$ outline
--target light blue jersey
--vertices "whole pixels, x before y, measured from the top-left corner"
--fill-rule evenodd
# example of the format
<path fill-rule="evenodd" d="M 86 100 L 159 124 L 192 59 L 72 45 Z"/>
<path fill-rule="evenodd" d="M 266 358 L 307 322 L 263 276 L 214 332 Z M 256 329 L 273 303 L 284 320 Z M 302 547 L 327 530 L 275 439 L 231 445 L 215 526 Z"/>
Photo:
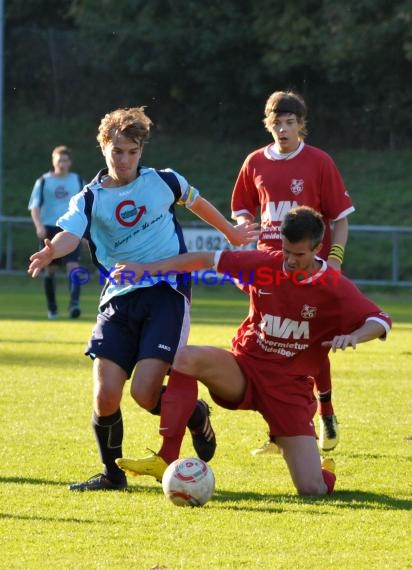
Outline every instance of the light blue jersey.
<path fill-rule="evenodd" d="M 71 199 L 69 210 L 58 221 L 58 226 L 80 238 L 84 237 L 88 238 L 92 256 L 97 266 L 107 272 L 113 270 L 115 263 L 122 261 L 150 262 L 164 259 L 187 251 L 181 227 L 175 216 L 174 207 L 176 203 L 190 207 L 200 193 L 192 187 L 183 176 L 171 170 L 158 171 L 153 168 L 140 167 L 138 177 L 127 185 L 116 188 L 104 188 L 101 183 L 107 173 L 107 169 L 101 171 L 84 191 Z M 159 275 L 133 282 L 126 280 L 124 284 L 116 284 L 109 278 L 103 290 L 100 304 L 104 305 L 110 298 L 127 293 L 136 288 L 152 286 L 165 278 Z M 177 282 L 175 288 L 180 290 Z"/>
<path fill-rule="evenodd" d="M 53 172 L 48 172 L 37 179 L 34 185 L 29 202 L 28 209 L 40 208 L 40 219 L 43 225 L 48 226 L 55 226 L 58 219 L 68 210 L 70 199 L 83 189 L 84 182 L 78 174 L 71 172 L 66 176 L 62 177 L 55 176 Z"/>

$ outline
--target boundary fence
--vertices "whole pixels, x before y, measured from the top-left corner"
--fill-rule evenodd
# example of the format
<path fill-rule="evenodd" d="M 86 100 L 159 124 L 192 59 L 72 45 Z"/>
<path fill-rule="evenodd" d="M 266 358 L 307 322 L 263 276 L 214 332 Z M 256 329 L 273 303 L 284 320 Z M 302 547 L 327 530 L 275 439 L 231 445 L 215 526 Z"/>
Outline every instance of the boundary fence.
<path fill-rule="evenodd" d="M 411 264 L 412 238 L 412 227 L 394 226 L 350 225 L 349 231 L 351 247 L 351 253 L 345 266 L 345 271 L 355 283 L 362 285 L 408 287 L 412 287 L 412 267 L 405 268 L 406 263 Z M 30 217 L 0 216 L 0 275 L 25 273 L 25 268 L 16 268 L 16 248 L 19 242 L 19 237 L 22 227 L 27 231 L 34 233 L 33 223 Z M 214 229 L 197 223 L 191 224 L 182 224 L 188 251 L 210 251 L 230 248 L 224 236 Z M 368 277 L 362 277 L 362 271 L 367 263 L 371 247 L 382 253 L 379 266 L 368 270 Z M 352 256 L 352 250 L 363 237 L 365 244 L 359 251 L 357 255 Z"/>

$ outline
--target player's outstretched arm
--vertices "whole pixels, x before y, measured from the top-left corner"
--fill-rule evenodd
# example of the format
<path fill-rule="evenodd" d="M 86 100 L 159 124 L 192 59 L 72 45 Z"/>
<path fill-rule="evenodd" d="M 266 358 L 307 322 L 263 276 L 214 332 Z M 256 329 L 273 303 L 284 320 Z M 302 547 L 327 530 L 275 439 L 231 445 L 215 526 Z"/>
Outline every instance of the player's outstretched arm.
<path fill-rule="evenodd" d="M 28 272 L 34 278 L 38 276 L 43 268 L 50 264 L 55 259 L 65 256 L 74 250 L 78 246 L 80 239 L 75 235 L 65 231 L 64 231 L 57 234 L 52 241 L 46 239 L 44 248 L 30 256 L 30 262 Z"/>
<path fill-rule="evenodd" d="M 48 238 L 44 240 L 45 245 L 43 249 L 31 255 L 29 259 L 30 261 L 28 272 L 33 278 L 38 276 L 43 268 L 50 264 L 54 257 L 54 251 L 52 243 Z"/>
<path fill-rule="evenodd" d="M 138 263 L 130 261 L 116 263 L 116 269 L 109 276 L 118 283 L 122 283 L 127 279 L 139 280 L 144 274 L 155 275 L 159 273 L 165 274 L 167 272 L 183 273 L 185 271 L 189 272 L 200 269 L 213 268 L 215 252 L 193 252 L 191 253 L 186 253 L 171 257 L 160 261 L 148 263 Z"/>
<path fill-rule="evenodd" d="M 371 340 L 385 336 L 387 332 L 384 326 L 377 321 L 373 320 L 367 320 L 362 326 L 351 333 L 344 335 L 337 335 L 331 340 L 322 342 L 322 346 L 331 348 L 334 353 L 338 349 L 345 350 L 349 345 L 355 350 L 357 343 L 367 342 Z"/>
<path fill-rule="evenodd" d="M 239 246 L 245 245 L 257 241 L 259 234 L 259 224 L 247 222 L 237 225 L 233 225 L 209 202 L 200 196 L 198 196 L 189 209 L 200 218 L 224 234 L 225 236 L 232 245 Z"/>

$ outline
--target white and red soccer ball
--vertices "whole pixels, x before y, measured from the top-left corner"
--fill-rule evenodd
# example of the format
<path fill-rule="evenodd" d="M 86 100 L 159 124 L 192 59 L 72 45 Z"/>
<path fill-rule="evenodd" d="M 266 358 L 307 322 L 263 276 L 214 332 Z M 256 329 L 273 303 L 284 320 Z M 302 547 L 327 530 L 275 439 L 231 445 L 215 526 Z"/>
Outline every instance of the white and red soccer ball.
<path fill-rule="evenodd" d="M 203 506 L 211 497 L 214 491 L 215 485 L 215 480 L 213 472 L 207 463 L 198 458 L 190 457 L 189 458 L 177 459 L 169 465 L 164 473 L 162 480 L 163 491 L 167 499 L 178 506 Z"/>

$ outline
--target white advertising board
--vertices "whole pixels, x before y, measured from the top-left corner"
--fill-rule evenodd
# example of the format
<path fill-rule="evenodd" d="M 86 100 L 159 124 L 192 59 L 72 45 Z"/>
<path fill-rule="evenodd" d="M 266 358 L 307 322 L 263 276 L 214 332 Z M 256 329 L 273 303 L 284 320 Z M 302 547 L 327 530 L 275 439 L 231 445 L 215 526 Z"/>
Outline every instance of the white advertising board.
<path fill-rule="evenodd" d="M 223 234 L 212 228 L 202 227 L 183 227 L 183 232 L 188 251 L 190 252 L 205 251 L 212 251 L 230 249 L 253 249 L 255 245 L 250 245 L 242 247 L 231 246 Z"/>

